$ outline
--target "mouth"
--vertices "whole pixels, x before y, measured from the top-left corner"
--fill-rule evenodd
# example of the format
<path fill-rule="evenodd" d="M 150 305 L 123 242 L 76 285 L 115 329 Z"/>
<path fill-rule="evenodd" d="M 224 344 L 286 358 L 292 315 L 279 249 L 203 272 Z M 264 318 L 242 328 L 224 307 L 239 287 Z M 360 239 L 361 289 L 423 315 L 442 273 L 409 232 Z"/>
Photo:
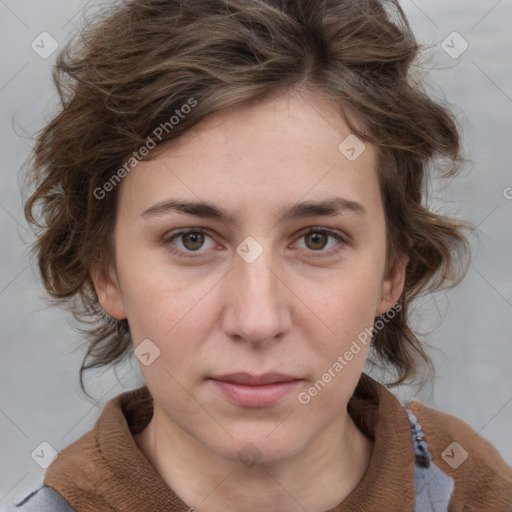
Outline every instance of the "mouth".
<path fill-rule="evenodd" d="M 236 405 L 244 407 L 266 407 L 277 404 L 281 400 L 301 383 L 303 379 L 296 377 L 275 372 L 270 372 L 259 376 L 241 372 L 217 376 L 210 379 L 215 388 L 227 399 Z"/>

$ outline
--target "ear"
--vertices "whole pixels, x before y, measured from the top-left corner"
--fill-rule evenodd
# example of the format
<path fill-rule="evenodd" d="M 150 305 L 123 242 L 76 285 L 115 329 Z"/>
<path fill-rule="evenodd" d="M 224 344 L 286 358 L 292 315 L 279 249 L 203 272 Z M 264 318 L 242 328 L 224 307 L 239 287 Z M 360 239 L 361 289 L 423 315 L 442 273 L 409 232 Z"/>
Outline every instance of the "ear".
<path fill-rule="evenodd" d="M 409 260 L 408 256 L 404 255 L 396 262 L 394 267 L 382 281 L 381 284 L 380 296 L 377 305 L 376 315 L 382 314 L 389 310 L 399 299 L 404 288 L 406 268 Z"/>
<path fill-rule="evenodd" d="M 103 263 L 94 263 L 90 269 L 90 273 L 99 302 L 103 310 L 112 317 L 119 320 L 127 318 L 126 312 L 123 303 L 121 290 L 119 284 L 119 280 L 116 272 L 112 265 L 107 265 Z"/>

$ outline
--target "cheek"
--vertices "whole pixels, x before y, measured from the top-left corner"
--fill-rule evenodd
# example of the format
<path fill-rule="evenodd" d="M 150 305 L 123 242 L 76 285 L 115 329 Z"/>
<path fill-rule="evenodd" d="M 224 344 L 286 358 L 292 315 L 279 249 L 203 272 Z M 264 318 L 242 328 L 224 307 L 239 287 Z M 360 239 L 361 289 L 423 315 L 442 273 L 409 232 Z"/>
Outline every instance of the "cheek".
<path fill-rule="evenodd" d="M 206 293 L 208 284 L 205 280 L 191 279 L 192 274 L 172 265 L 164 249 L 156 247 L 149 247 L 139 240 L 126 228 L 122 236 L 118 236 L 117 242 L 118 246 L 117 263 L 119 279 L 122 285 L 122 298 L 135 344 L 141 339 L 154 337 L 159 340 L 163 340 L 179 327 L 188 314 Z"/>
<path fill-rule="evenodd" d="M 344 268 L 330 279 L 328 284 L 310 289 L 310 298 L 303 301 L 310 304 L 314 314 L 309 314 L 309 321 L 303 321 L 301 329 L 305 330 L 304 339 L 309 341 L 308 351 L 314 355 L 310 360 L 314 368 L 316 386 L 306 391 L 306 401 L 309 396 L 318 408 L 339 408 L 349 398 L 363 370 L 371 344 L 372 330 L 375 319 L 380 287 L 380 270 L 373 260 L 371 254 Z"/>
<path fill-rule="evenodd" d="M 192 350 L 202 337 L 200 333 L 206 328 L 207 316 L 207 303 L 201 300 L 207 293 L 203 286 L 183 288 L 175 283 L 170 283 L 161 279 L 152 280 L 147 274 L 145 279 L 133 280 L 125 292 L 126 301 L 126 312 L 130 322 L 130 326 L 135 344 L 140 340 L 146 338 L 152 339 L 165 351 L 172 351 L 174 345 L 179 343 L 180 352 Z"/>
<path fill-rule="evenodd" d="M 357 335 L 362 329 L 372 326 L 376 314 L 380 292 L 381 270 L 370 261 L 364 262 L 364 260 L 346 267 L 341 271 L 334 274 L 324 286 L 318 287 L 311 294 L 315 312 L 318 311 L 318 317 L 324 321 L 332 335 L 340 339 L 346 340 L 351 337 Z"/>

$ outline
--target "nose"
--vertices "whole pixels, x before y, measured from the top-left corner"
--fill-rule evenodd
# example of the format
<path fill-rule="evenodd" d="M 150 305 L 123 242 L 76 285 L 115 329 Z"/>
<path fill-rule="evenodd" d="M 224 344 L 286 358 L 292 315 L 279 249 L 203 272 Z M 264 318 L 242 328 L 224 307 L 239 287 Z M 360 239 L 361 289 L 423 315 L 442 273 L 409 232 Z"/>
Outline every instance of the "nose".
<path fill-rule="evenodd" d="M 226 299 L 223 317 L 223 328 L 225 333 L 234 340 L 244 340 L 254 345 L 262 345 L 270 343 L 283 336 L 291 327 L 290 292 L 284 281 L 284 277 L 277 266 L 270 249 L 263 251 L 256 260 L 249 262 L 236 255 L 233 268 L 227 277 L 225 294 Z"/>

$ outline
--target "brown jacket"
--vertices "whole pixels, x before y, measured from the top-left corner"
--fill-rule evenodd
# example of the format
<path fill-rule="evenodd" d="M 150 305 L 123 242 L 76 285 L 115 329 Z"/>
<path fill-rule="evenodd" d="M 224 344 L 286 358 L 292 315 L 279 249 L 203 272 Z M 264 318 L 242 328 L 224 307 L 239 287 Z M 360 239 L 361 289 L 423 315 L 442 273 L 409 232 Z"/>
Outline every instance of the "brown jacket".
<path fill-rule="evenodd" d="M 46 471 L 43 483 L 59 492 L 77 512 L 101 512 L 105 511 L 134 512 L 189 512 L 190 508 L 167 485 L 138 447 L 133 438 L 133 434 L 140 432 L 150 420 L 152 412 L 152 399 L 146 386 L 118 395 L 106 404 L 93 429 L 62 450 Z M 413 512 L 415 496 L 413 476 L 415 459 L 407 415 L 401 403 L 389 390 L 364 374 L 368 386 L 365 396 L 354 396 L 349 403 L 349 412 L 360 429 L 375 442 L 370 464 L 363 478 L 347 499 L 329 512 Z M 454 488 L 448 512 L 512 512 L 512 470 L 492 445 L 460 419 L 427 406 L 418 400 L 408 404 L 423 429 L 434 463 L 454 480 Z M 469 455 L 455 470 L 449 462 L 457 453 L 458 448 L 445 451 L 455 441 Z"/>

